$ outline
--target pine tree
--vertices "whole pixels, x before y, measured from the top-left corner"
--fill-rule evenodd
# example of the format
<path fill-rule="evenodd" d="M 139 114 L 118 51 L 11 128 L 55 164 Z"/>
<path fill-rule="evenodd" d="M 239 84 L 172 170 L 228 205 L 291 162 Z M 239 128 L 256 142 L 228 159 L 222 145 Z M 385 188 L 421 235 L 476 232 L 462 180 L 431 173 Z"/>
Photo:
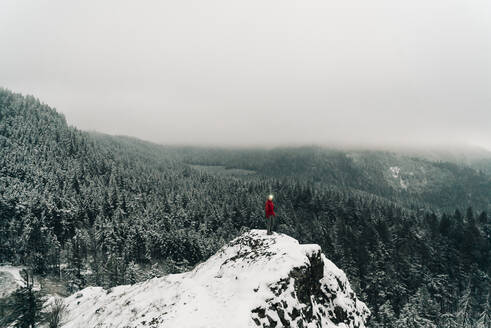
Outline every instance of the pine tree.
<path fill-rule="evenodd" d="M 17 289 L 12 296 L 12 302 L 10 305 L 11 311 L 7 321 L 13 322 L 16 328 L 34 328 L 37 323 L 41 318 L 41 314 L 42 302 L 38 293 L 33 290 L 33 279 L 32 274 L 25 270 L 21 271 L 26 282 L 26 285 Z"/>
<path fill-rule="evenodd" d="M 125 279 L 126 283 L 133 284 L 139 282 L 141 278 L 141 274 L 137 264 L 134 263 L 136 262 L 131 261 L 128 265 L 128 266 L 125 272 Z"/>
<path fill-rule="evenodd" d="M 439 322 L 439 327 L 444 328 L 462 328 L 460 327 L 455 316 L 453 313 L 446 313 L 442 314 L 438 322 Z"/>
<path fill-rule="evenodd" d="M 390 301 L 386 301 L 379 309 L 378 316 L 377 314 L 379 325 L 379 327 L 384 328 L 390 328 L 394 327 L 396 316 L 393 309 L 391 303 L 390 305 Z"/>
<path fill-rule="evenodd" d="M 452 224 L 450 219 L 448 215 L 447 214 L 443 214 L 441 220 L 440 219 L 439 231 L 442 235 L 447 236 L 451 230 Z"/>
<path fill-rule="evenodd" d="M 80 289 L 84 287 L 86 282 L 83 273 L 85 267 L 84 260 L 86 251 L 86 247 L 82 231 L 77 231 L 72 239 L 67 244 L 69 252 L 67 256 L 68 264 L 69 280 L 70 290 L 75 291 Z"/>
<path fill-rule="evenodd" d="M 487 296 L 486 302 L 482 311 L 479 315 L 479 316 L 476 322 L 476 328 L 491 328 L 491 310 L 489 298 L 489 293 Z"/>
<path fill-rule="evenodd" d="M 394 327 L 397 328 L 436 328 L 436 324 L 431 321 L 420 316 L 417 305 L 409 301 L 403 308 L 398 318 L 395 323 Z"/>
<path fill-rule="evenodd" d="M 467 222 L 464 229 L 463 240 L 461 247 L 462 252 L 465 259 L 469 263 L 474 263 L 481 259 L 481 254 L 480 250 L 481 242 L 481 235 L 479 230 L 474 219 L 473 213 L 471 208 L 469 206 L 467 217 Z"/>
<path fill-rule="evenodd" d="M 458 306 L 456 314 L 456 320 L 460 327 L 466 328 L 471 326 L 473 322 L 472 318 L 471 289 L 470 283 L 469 282 L 465 290 L 458 303 Z"/>
<path fill-rule="evenodd" d="M 149 273 L 149 278 L 161 277 L 163 274 L 162 270 L 161 270 L 159 265 L 158 263 L 154 263 L 151 267 L 151 269 Z"/>
<path fill-rule="evenodd" d="M 479 215 L 479 219 L 478 219 L 480 223 L 484 225 L 484 224 L 488 223 L 488 217 L 486 212 L 484 211 Z"/>

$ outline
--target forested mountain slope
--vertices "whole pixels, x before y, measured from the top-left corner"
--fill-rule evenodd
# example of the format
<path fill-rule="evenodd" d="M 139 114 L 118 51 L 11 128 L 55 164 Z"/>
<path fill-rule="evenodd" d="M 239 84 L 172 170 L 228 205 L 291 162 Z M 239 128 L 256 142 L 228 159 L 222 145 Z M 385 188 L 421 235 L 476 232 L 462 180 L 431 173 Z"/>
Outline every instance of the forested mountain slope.
<path fill-rule="evenodd" d="M 329 258 L 345 271 L 354 289 L 372 312 L 371 327 L 403 326 L 411 318 L 448 327 L 448 322 L 476 321 L 488 310 L 486 300 L 489 294 L 489 245 L 490 223 L 481 199 L 472 197 L 461 201 L 455 200 L 456 208 L 450 212 L 436 206 L 441 200 L 419 206 L 417 200 L 426 191 L 415 192 L 409 199 L 397 197 L 388 177 L 374 169 L 371 177 L 362 167 L 371 165 L 368 157 L 356 158 L 348 154 L 335 153 L 336 165 L 313 157 L 311 149 L 286 152 L 285 156 L 273 155 L 286 151 L 276 150 L 269 155 L 257 150 L 258 155 L 218 152 L 220 159 L 211 151 L 165 147 L 129 138 L 86 133 L 68 126 L 63 116 L 35 99 L 0 89 L 0 261 L 30 265 L 38 275 L 62 274 L 72 291 L 88 286 L 112 286 L 137 282 L 153 276 L 186 270 L 207 259 L 228 241 L 251 228 L 264 228 L 264 196 L 275 191 L 279 223 L 278 230 L 292 236 L 301 242 L 319 244 Z M 467 180 L 465 187 L 474 191 L 484 189 L 488 180 L 476 171 L 443 163 L 437 164 Z M 184 163 L 224 164 L 257 172 L 247 176 L 209 174 Z M 402 158 L 397 163 L 403 174 L 413 166 Z M 470 200 L 476 209 L 464 208 Z M 431 208 L 436 212 L 412 209 Z"/>
<path fill-rule="evenodd" d="M 312 184 L 327 184 L 349 189 L 355 189 L 371 193 L 406 204 L 415 203 L 423 203 L 434 209 L 451 209 L 471 206 L 483 210 L 491 210 L 491 176 L 485 168 L 486 163 L 491 160 L 483 159 L 472 162 L 480 170 L 461 164 L 451 162 L 431 161 L 423 157 L 410 156 L 405 152 L 398 153 L 385 151 L 351 150 L 339 150 L 319 147 L 277 148 L 271 150 L 259 149 L 244 149 L 240 150 L 213 148 L 204 152 L 199 148 L 188 147 L 181 151 L 184 161 L 192 164 L 223 165 L 228 167 L 252 170 L 271 177 L 297 177 Z"/>

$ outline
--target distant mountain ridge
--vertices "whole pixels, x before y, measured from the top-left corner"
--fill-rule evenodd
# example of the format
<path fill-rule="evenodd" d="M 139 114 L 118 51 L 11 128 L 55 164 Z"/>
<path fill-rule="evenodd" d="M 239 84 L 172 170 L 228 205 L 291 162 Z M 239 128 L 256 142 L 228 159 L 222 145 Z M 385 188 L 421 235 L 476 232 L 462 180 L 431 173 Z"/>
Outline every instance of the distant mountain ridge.
<path fill-rule="evenodd" d="M 491 210 L 491 175 L 488 167 L 491 168 L 491 161 L 484 157 L 472 161 L 472 165 L 454 162 L 427 159 L 423 152 L 417 158 L 403 151 L 399 153 L 395 152 L 372 150 L 342 150 L 317 147 L 279 148 L 269 150 L 259 149 L 238 150 L 215 148 L 205 150 L 189 147 L 180 151 L 183 160 L 188 163 L 198 165 L 220 165 L 230 168 L 252 170 L 259 174 L 277 178 L 298 179 L 309 182 L 314 185 L 324 184 L 347 190 L 353 189 L 374 194 L 403 204 L 420 203 L 435 210 L 440 209 L 451 210 L 457 207 L 472 207 L 483 210 Z M 398 173 L 394 176 L 394 168 Z"/>

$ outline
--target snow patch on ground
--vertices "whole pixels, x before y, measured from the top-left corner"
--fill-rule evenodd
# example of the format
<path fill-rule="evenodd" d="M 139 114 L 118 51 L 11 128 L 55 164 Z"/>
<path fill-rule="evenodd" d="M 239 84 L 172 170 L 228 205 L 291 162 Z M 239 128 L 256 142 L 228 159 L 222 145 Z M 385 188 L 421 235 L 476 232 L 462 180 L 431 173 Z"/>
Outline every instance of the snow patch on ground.
<path fill-rule="evenodd" d="M 17 288 L 26 286 L 26 282 L 22 276 L 21 271 L 27 268 L 23 266 L 0 265 L 0 299 L 7 296 L 14 292 Z M 37 282 L 35 278 L 34 283 L 33 290 L 39 291 L 41 287 L 38 281 Z"/>
<path fill-rule="evenodd" d="M 408 188 L 408 184 L 407 183 L 401 176 L 401 171 L 400 167 L 396 166 L 392 166 L 394 167 L 390 167 L 389 169 L 393 178 L 395 179 L 399 179 L 399 181 L 401 188 L 406 189 Z M 409 175 L 413 175 L 412 171 Z"/>
<path fill-rule="evenodd" d="M 26 284 L 20 273 L 24 267 L 7 265 L 2 265 L 0 268 L 0 298 L 6 297 L 15 291 L 18 287 L 25 287 Z"/>
<path fill-rule="evenodd" d="M 399 167 L 395 166 L 389 168 L 392 174 L 392 175 L 394 178 L 398 178 L 399 177 L 400 169 Z"/>
<path fill-rule="evenodd" d="M 21 266 L 2 265 L 4 266 L 0 266 L 0 272 L 4 272 L 10 274 L 14 280 L 16 284 L 21 287 L 25 287 L 26 282 L 25 281 L 22 277 L 20 272 L 24 269 L 26 268 Z"/>

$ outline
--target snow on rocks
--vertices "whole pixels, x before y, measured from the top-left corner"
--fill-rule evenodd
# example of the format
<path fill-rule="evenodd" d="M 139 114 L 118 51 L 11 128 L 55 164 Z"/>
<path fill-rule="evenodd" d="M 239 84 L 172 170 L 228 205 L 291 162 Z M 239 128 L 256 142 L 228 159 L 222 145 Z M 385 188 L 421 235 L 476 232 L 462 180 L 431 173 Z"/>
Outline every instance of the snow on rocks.
<path fill-rule="evenodd" d="M 225 327 L 342 327 L 363 328 L 370 313 L 366 305 L 357 299 L 344 273 L 323 255 L 318 245 L 300 245 L 298 241 L 286 235 L 275 233 L 269 237 L 264 230 L 251 230 L 230 242 L 209 259 L 189 272 L 152 279 L 139 284 L 120 286 L 108 290 L 98 287 L 89 287 L 67 298 L 68 316 L 63 328 L 82 327 L 204 327 L 216 328 Z"/>

